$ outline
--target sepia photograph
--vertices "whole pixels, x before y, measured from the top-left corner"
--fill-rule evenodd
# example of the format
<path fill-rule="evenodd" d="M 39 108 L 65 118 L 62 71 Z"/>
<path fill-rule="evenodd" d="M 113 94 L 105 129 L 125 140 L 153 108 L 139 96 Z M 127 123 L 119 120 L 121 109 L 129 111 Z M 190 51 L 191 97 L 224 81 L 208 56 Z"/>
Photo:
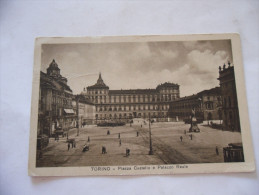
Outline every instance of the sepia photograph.
<path fill-rule="evenodd" d="M 33 175 L 62 175 L 61 170 L 67 175 L 95 175 L 170 174 L 176 173 L 209 172 L 229 172 L 250 171 L 254 169 L 249 126 L 246 115 L 247 111 L 246 100 L 242 86 L 242 63 L 235 42 L 239 40 L 237 35 L 225 34 L 227 35 L 151 36 L 87 38 L 37 38 L 35 46 L 35 59 L 31 127 L 31 137 L 29 169 L 33 167 Z M 74 173 L 73 168 L 77 169 Z M 47 172 L 43 173 L 46 168 Z"/>

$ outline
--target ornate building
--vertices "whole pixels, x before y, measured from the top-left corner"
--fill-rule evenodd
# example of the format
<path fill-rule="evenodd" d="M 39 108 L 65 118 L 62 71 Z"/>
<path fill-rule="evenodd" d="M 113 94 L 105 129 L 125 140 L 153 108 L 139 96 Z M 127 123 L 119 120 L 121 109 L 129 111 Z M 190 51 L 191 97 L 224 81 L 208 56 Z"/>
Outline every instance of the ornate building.
<path fill-rule="evenodd" d="M 169 116 L 170 116 L 176 120 L 176 121 L 190 118 L 191 114 L 192 114 L 192 110 L 195 110 L 195 114 L 197 118 L 204 120 L 217 120 L 221 119 L 221 94 L 219 86 L 208 90 L 204 90 L 196 94 L 189 96 L 183 97 L 171 103 L 170 106 Z"/>
<path fill-rule="evenodd" d="M 76 116 L 72 106 L 72 100 L 73 96 L 72 91 L 67 84 L 67 79 L 61 76 L 57 63 L 53 60 L 47 69 L 47 73 L 40 72 L 40 85 L 39 96 L 38 119 L 38 135 L 43 135 L 52 136 L 57 128 L 62 128 L 64 131 L 76 125 Z"/>
<path fill-rule="evenodd" d="M 237 97 L 235 80 L 234 67 L 230 65 L 232 64 L 228 61 L 228 68 L 224 63 L 223 68 L 219 67 L 219 76 L 218 80 L 220 81 L 220 87 L 222 95 L 223 104 L 222 106 L 223 124 L 223 128 L 226 129 L 230 129 L 236 131 L 240 131 L 240 125 L 239 114 Z"/>
<path fill-rule="evenodd" d="M 167 82 L 159 85 L 154 89 L 141 89 L 119 90 L 109 90 L 109 88 L 104 82 L 100 73 L 98 78 L 97 83 L 84 89 L 82 93 L 94 103 L 96 107 L 96 121 L 111 120 L 122 120 L 126 121 L 133 118 L 148 118 L 149 114 L 153 118 L 162 121 L 168 121 L 168 111 L 170 103 L 175 100 L 179 98 L 179 85 L 177 84 Z"/>

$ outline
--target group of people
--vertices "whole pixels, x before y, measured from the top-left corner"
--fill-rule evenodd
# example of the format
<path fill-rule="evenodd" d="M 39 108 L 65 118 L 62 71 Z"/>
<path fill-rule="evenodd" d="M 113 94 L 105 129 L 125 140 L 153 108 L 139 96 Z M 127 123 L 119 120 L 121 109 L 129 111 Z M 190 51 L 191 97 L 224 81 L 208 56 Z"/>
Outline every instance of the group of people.
<path fill-rule="evenodd" d="M 189 136 L 191 141 L 193 139 L 193 135 L 191 134 Z M 180 140 L 182 143 L 183 139 L 183 136 L 180 136 Z M 184 134 L 186 135 L 186 130 L 184 130 Z"/>
<path fill-rule="evenodd" d="M 83 147 L 83 152 L 88 151 L 89 150 L 89 146 L 85 144 Z"/>
<path fill-rule="evenodd" d="M 126 148 L 126 156 L 127 158 L 130 154 L 130 149 Z"/>
<path fill-rule="evenodd" d="M 68 140 L 68 146 L 67 144 L 68 148 L 68 152 L 70 149 L 70 144 L 72 148 L 76 148 L 76 141 L 74 140 Z"/>
<path fill-rule="evenodd" d="M 107 153 L 106 148 L 105 146 L 102 146 L 102 154 L 106 154 Z"/>

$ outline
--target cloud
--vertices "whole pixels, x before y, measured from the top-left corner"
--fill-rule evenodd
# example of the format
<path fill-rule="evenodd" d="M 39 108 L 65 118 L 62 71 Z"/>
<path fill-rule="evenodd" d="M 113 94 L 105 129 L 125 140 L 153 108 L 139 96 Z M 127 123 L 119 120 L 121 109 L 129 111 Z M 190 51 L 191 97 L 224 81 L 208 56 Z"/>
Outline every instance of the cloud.
<path fill-rule="evenodd" d="M 220 41 L 206 41 L 170 42 L 128 43 L 102 43 L 46 45 L 42 46 L 42 71 L 46 72 L 46 69 L 54 58 L 61 69 L 61 74 L 68 77 L 68 83 L 71 87 L 74 94 L 80 93 L 84 87 L 95 84 L 98 78 L 99 71 L 101 72 L 105 83 L 112 89 L 154 88 L 159 84 L 165 82 L 171 82 L 180 84 L 180 90 L 182 96 L 193 94 L 205 89 L 209 89 L 218 85 L 217 76 L 218 78 L 218 66 L 226 62 L 232 56 L 230 48 L 232 43 L 228 40 Z M 78 75 L 78 77 L 73 76 Z"/>

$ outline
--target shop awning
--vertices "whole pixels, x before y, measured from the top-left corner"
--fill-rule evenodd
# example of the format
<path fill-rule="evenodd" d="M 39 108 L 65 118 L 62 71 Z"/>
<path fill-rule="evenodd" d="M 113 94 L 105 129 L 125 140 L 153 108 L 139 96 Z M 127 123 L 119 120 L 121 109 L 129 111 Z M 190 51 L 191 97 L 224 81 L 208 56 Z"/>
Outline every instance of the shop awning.
<path fill-rule="evenodd" d="M 65 113 L 70 114 L 74 114 L 74 113 L 73 109 L 64 109 Z"/>

